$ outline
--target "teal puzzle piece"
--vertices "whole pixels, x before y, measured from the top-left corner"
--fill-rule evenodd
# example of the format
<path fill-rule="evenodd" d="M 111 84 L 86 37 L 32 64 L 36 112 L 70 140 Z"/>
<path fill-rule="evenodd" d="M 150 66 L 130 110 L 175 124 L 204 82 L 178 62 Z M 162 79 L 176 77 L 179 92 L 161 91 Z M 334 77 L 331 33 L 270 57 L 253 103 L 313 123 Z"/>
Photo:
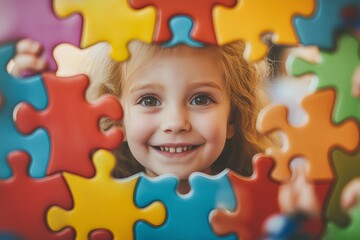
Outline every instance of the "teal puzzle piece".
<path fill-rule="evenodd" d="M 29 173 L 32 177 L 37 178 L 45 176 L 46 170 L 48 164 L 50 149 L 49 137 L 45 130 L 41 129 L 36 130 L 31 134 L 26 136 L 22 134 L 17 130 L 13 117 L 14 108 L 20 103 L 25 101 L 31 104 L 38 109 L 44 109 L 47 104 L 47 94 L 40 75 L 22 79 L 14 77 L 8 73 L 6 68 L 8 63 L 15 53 L 15 44 L 13 43 L 0 46 L 0 93 L 3 97 L 4 103 L 0 110 L 0 178 L 9 178 L 12 174 L 6 160 L 9 153 L 15 150 L 22 150 L 26 151 L 30 154 L 31 158 L 36 160 L 31 163 Z"/>
<path fill-rule="evenodd" d="M 337 97 L 333 113 L 333 119 L 337 124 L 349 117 L 354 117 L 360 122 L 360 98 L 353 97 L 351 94 L 352 82 L 353 75 L 357 67 L 360 67 L 359 42 L 355 37 L 349 34 L 344 34 L 339 38 L 337 49 L 334 51 L 321 51 L 320 56 L 320 63 L 311 63 L 299 58 L 290 58 L 287 62 L 287 69 L 290 74 L 297 76 L 309 73 L 314 73 L 317 77 L 316 88 L 319 89 L 330 87 L 335 88 Z"/>

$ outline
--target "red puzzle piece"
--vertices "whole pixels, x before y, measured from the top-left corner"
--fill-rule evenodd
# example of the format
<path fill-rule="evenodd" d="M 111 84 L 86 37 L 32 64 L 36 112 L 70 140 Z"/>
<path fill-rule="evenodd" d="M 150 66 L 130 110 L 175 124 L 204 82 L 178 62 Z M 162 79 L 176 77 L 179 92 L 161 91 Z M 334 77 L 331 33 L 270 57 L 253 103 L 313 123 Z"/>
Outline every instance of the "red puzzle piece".
<path fill-rule="evenodd" d="M 110 150 L 115 148 L 122 142 L 122 133 L 120 129 L 115 128 L 102 132 L 99 127 L 99 122 L 101 118 L 106 116 L 114 120 L 121 120 L 122 116 L 122 109 L 118 100 L 112 96 L 104 96 L 94 103 L 90 105 L 85 98 L 85 91 L 89 82 L 87 76 L 83 75 L 79 75 L 72 77 L 63 78 L 55 76 L 53 73 L 43 73 L 44 82 L 49 96 L 49 103 L 47 109 L 39 112 L 30 105 L 25 103 L 21 105 L 17 114 L 17 125 L 23 133 L 28 134 L 37 127 L 43 127 L 47 129 L 49 133 L 51 143 L 49 167 L 47 173 L 52 174 L 61 171 L 65 171 L 86 177 L 92 177 L 95 172 L 91 159 L 91 154 L 93 151 L 101 148 Z"/>
<path fill-rule="evenodd" d="M 229 173 L 229 177 L 234 189 L 238 205 L 236 210 L 232 213 L 225 212 L 221 210 L 216 210 L 211 218 L 211 222 L 215 233 L 221 235 L 228 234 L 232 232 L 236 233 L 239 239 L 250 239 L 260 239 L 261 235 L 261 228 L 266 218 L 273 214 L 280 212 L 278 201 L 278 195 L 280 184 L 270 179 L 270 172 L 274 165 L 273 159 L 260 155 L 255 156 L 253 161 L 254 167 L 254 173 L 250 178 L 242 177 L 231 171 Z"/>
<path fill-rule="evenodd" d="M 73 232 L 70 228 L 58 233 L 51 232 L 45 222 L 45 217 L 47 209 L 53 205 L 58 205 L 68 209 L 72 209 L 72 203 L 71 196 L 64 179 L 60 174 L 53 175 L 42 179 L 33 179 L 27 175 L 27 171 L 30 161 L 29 156 L 24 152 L 12 152 L 9 156 L 9 163 L 13 172 L 13 176 L 8 179 L 0 181 L 0 231 L 10 232 L 18 236 L 25 237 L 27 239 L 66 240 L 73 239 Z"/>
<path fill-rule="evenodd" d="M 212 44 L 217 44 L 213 23 L 212 14 L 212 10 L 215 5 L 220 4 L 229 7 L 235 6 L 237 0 L 197 0 L 199 1 L 188 0 L 130 0 L 131 4 L 134 8 L 143 8 L 149 5 L 153 5 L 158 9 L 157 24 L 155 31 L 154 42 L 163 42 L 171 40 L 171 32 L 169 28 L 169 23 L 171 18 L 177 15 L 185 15 L 190 17 L 193 19 L 194 25 L 191 35 L 194 40 Z"/>

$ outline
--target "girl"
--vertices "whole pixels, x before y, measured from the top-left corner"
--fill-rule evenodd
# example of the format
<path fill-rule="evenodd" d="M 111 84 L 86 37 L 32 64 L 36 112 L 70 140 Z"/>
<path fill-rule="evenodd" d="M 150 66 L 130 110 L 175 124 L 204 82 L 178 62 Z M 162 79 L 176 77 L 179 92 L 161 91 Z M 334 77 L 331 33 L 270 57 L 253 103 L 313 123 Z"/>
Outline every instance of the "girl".
<path fill-rule="evenodd" d="M 118 177 L 126 177 L 142 171 L 152 176 L 168 173 L 173 173 L 183 180 L 178 191 L 185 192 L 189 190 L 186 179 L 192 172 L 199 171 L 215 175 L 227 167 L 243 175 L 252 175 L 251 160 L 254 154 L 262 152 L 266 140 L 256 132 L 255 125 L 258 112 L 263 105 L 264 95 L 262 89 L 263 81 L 267 75 L 267 65 L 265 61 L 254 64 L 249 63 L 242 57 L 245 45 L 239 42 L 223 46 L 209 46 L 197 49 L 181 45 L 173 48 L 166 48 L 134 41 L 129 44 L 131 58 L 124 62 L 113 61 L 108 56 L 107 45 L 101 44 L 92 52 L 88 65 L 94 66 L 93 73 L 103 68 L 102 80 L 90 78 L 99 83 L 95 88 L 95 96 L 106 94 L 115 95 L 120 101 L 124 109 L 124 118 L 122 122 L 105 121 L 102 126 L 106 129 L 115 125 L 123 129 L 125 138 L 123 143 L 115 152 L 118 162 L 114 175 Z M 26 69 L 26 64 L 18 64 L 18 69 Z M 18 52 L 18 61 L 22 53 Z"/>

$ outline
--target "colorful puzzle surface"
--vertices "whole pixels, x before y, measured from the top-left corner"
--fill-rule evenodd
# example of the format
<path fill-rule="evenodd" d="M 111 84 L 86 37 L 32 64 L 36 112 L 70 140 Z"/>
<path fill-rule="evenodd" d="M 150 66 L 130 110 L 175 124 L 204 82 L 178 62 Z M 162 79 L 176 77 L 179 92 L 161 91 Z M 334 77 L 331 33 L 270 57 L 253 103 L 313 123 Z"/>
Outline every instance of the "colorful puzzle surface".
<path fill-rule="evenodd" d="M 358 203 L 349 213 L 341 209 L 340 195 L 346 184 L 359 175 L 359 139 L 360 101 L 350 94 L 355 70 L 360 68 L 359 38 L 347 28 L 358 28 L 360 0 L 109 0 L 0 0 L 0 92 L 3 102 L 0 106 L 0 240 L 9 239 L 120 240 L 202 239 L 211 240 L 261 239 L 264 235 L 263 227 L 268 217 L 281 212 L 278 200 L 279 187 L 292 176 L 290 166 L 293 159 L 303 157 L 307 164 L 307 179 L 312 181 L 321 210 L 321 217 L 305 222 L 303 230 L 312 239 L 358 239 L 360 209 Z M 114 126 L 102 132 L 99 121 L 106 117 L 112 121 L 121 121 L 124 114 L 118 99 L 107 94 L 94 102 L 89 102 L 85 96 L 91 77 L 76 73 L 63 77 L 57 75 L 68 67 L 60 55 L 53 57 L 53 50 L 62 43 L 69 43 L 68 56 L 83 55 L 91 47 L 106 42 L 110 47 L 109 55 L 116 61 L 124 61 L 130 57 L 128 44 L 134 40 L 169 48 L 182 44 L 198 48 L 241 41 L 246 44 L 245 59 L 251 63 L 263 59 L 269 51 L 269 44 L 265 36 L 271 34 L 271 44 L 286 46 L 313 45 L 320 48 L 319 62 L 310 62 L 299 57 L 289 59 L 287 66 L 289 73 L 297 77 L 312 73 L 317 89 L 301 101 L 308 118 L 302 125 L 290 125 L 288 118 L 289 108 L 277 105 L 266 106 L 258 115 L 257 128 L 262 135 L 282 131 L 285 137 L 281 146 L 269 146 L 266 152 L 253 156 L 253 176 L 245 177 L 228 168 L 213 176 L 197 172 L 189 176 L 190 191 L 185 194 L 178 193 L 179 179 L 170 173 L 152 178 L 141 173 L 122 179 L 113 178 L 116 157 L 109 151 L 116 150 L 123 142 L 123 133 L 120 128 Z M 11 75 L 8 71 L 8 63 L 16 53 L 16 42 L 24 38 L 34 39 L 42 44 L 50 72 L 46 72 L 22 78 Z"/>

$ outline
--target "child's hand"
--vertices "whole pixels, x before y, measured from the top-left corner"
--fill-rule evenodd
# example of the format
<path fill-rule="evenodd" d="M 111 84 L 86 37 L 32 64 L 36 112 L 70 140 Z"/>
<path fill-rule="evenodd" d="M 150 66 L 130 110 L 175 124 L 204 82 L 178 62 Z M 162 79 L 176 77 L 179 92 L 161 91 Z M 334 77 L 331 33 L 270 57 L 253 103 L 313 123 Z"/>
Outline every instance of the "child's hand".
<path fill-rule="evenodd" d="M 354 179 L 349 183 L 347 184 L 342 193 L 341 198 L 341 202 L 344 209 L 348 209 L 354 205 L 355 204 L 358 197 L 359 195 L 360 197 L 360 177 Z"/>
<path fill-rule="evenodd" d="M 14 58 L 13 57 L 14 65 L 11 70 L 11 74 L 15 76 L 21 76 L 25 72 L 31 72 L 36 73 L 45 70 L 46 66 L 46 60 L 41 57 L 42 51 L 42 47 L 40 43 L 36 41 L 29 39 L 21 39 L 16 45 L 16 54 Z"/>
<path fill-rule="evenodd" d="M 315 217 L 319 215 L 319 211 L 320 211 L 314 188 L 306 179 L 305 172 L 305 167 L 303 163 L 302 164 L 298 164 L 294 167 L 293 172 L 292 178 L 289 182 L 284 184 L 280 187 L 279 194 L 279 203 L 281 212 L 287 214 L 295 214 L 299 212 Z"/>

